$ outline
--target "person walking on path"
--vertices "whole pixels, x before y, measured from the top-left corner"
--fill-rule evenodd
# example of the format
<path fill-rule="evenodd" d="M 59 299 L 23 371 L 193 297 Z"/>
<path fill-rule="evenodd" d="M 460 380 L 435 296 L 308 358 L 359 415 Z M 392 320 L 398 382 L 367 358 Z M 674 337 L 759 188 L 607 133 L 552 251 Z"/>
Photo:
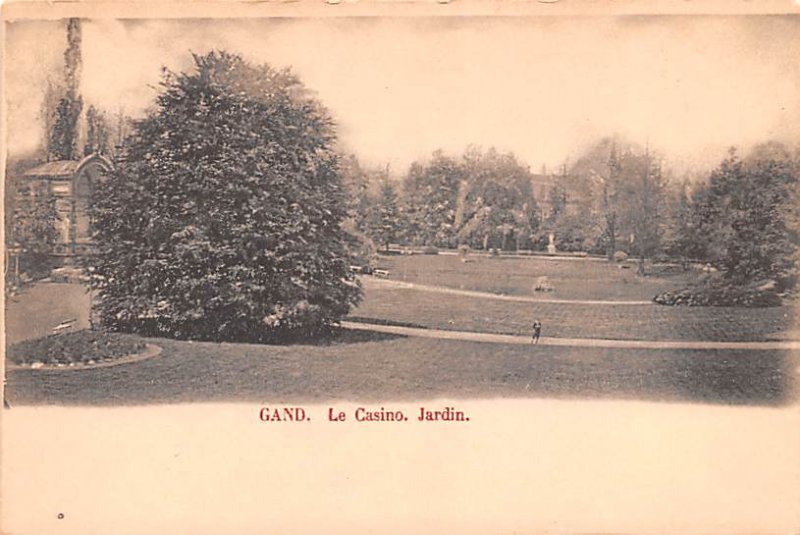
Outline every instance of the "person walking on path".
<path fill-rule="evenodd" d="M 531 344 L 538 344 L 540 339 L 541 332 L 542 326 L 541 322 L 538 320 L 534 320 L 532 327 L 532 333 Z"/>

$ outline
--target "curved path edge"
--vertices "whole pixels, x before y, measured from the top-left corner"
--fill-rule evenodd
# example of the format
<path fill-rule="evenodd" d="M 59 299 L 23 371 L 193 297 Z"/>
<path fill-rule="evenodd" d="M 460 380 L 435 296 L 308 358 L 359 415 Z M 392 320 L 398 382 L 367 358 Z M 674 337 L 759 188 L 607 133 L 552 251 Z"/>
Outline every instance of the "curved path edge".
<path fill-rule="evenodd" d="M 629 349 L 679 349 L 712 350 L 717 349 L 758 351 L 763 350 L 800 350 L 800 341 L 731 342 L 703 341 L 661 341 L 571 338 L 558 338 L 542 337 L 538 345 L 548 346 L 589 347 Z M 369 331 L 415 337 L 503 344 L 530 345 L 531 341 L 530 336 L 510 335 L 475 332 L 417 328 L 342 321 L 341 326 L 348 329 Z"/>
<path fill-rule="evenodd" d="M 372 278 L 368 279 L 362 278 L 366 285 L 385 286 L 396 288 L 470 297 L 537 304 L 562 304 L 585 305 L 632 306 L 644 306 L 657 305 L 653 301 L 637 300 L 576 300 L 564 299 L 496 294 L 473 290 L 465 290 L 441 286 L 429 285 L 386 279 L 380 279 Z"/>
<path fill-rule="evenodd" d="M 86 364 L 71 366 L 66 366 L 44 365 L 35 369 L 29 365 L 21 365 L 9 362 L 6 363 L 6 370 L 52 371 L 73 371 L 90 370 L 138 362 L 157 356 L 162 352 L 162 348 L 154 344 L 146 344 L 144 350 L 138 353 L 118 358 L 108 361 L 99 362 L 94 364 Z"/>

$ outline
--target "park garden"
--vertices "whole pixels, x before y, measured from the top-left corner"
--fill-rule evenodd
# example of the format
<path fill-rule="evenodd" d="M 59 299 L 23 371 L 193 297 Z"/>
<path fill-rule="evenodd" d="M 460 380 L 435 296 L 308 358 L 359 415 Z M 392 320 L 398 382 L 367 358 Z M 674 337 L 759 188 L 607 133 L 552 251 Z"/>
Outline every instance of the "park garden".
<path fill-rule="evenodd" d="M 110 175 L 92 185 L 89 213 L 93 228 L 91 252 L 74 260 L 88 283 L 67 284 L 40 279 L 7 297 L 9 397 L 19 403 L 89 404 L 237 400 L 403 399 L 440 396 L 587 396 L 732 403 L 780 404 L 793 400 L 798 338 L 795 322 L 798 236 L 798 153 L 772 142 L 741 156 L 734 151 L 707 176 L 692 183 L 676 179 L 654 149 L 614 138 L 603 139 L 573 163 L 554 173 L 535 175 L 511 153 L 468 147 L 460 157 L 436 151 L 430 159 L 412 164 L 406 176 L 394 179 L 387 168 L 363 168 L 355 156 L 340 153 L 332 116 L 291 71 L 251 65 L 235 54 L 215 52 L 195 56 L 193 69 L 165 73 L 155 105 L 115 147 Z M 33 265 L 54 238 L 46 222 L 58 216 L 46 205 L 14 209 L 11 237 Z M 73 159 L 79 97 L 68 90 L 55 110 L 51 148 Z M 527 344 L 534 319 L 543 323 L 542 344 Z M 535 191 L 545 175 L 549 186 L 543 195 Z M 412 329 L 399 335 L 387 327 Z"/>

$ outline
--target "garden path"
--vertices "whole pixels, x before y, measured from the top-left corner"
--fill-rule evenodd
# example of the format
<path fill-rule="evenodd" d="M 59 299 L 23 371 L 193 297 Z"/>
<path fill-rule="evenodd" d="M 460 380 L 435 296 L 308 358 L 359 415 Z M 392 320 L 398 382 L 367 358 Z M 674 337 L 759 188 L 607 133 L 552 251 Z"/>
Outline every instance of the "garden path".
<path fill-rule="evenodd" d="M 729 342 L 709 341 L 670 341 L 648 340 L 627 340 L 584 338 L 562 338 L 542 337 L 538 345 L 553 346 L 586 347 L 632 349 L 691 349 L 758 350 L 800 350 L 800 341 Z M 418 328 L 388 325 L 381 325 L 344 321 L 340 325 L 348 329 L 364 330 L 398 335 L 451 340 L 458 340 L 504 344 L 530 344 L 531 340 L 529 336 L 510 335 L 474 332 Z"/>

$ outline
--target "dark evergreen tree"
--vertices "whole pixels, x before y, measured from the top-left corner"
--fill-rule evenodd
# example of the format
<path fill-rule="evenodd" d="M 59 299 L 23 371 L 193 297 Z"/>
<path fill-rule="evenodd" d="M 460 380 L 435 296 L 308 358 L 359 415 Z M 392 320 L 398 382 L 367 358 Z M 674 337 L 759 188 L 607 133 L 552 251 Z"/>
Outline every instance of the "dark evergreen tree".
<path fill-rule="evenodd" d="M 79 19 L 72 18 L 67 20 L 67 48 L 64 53 L 65 65 L 65 90 L 54 112 L 54 119 L 45 122 L 52 128 L 48 133 L 48 160 L 71 160 L 79 158 L 78 145 L 78 126 L 83 103 L 79 92 L 81 65 L 81 27 Z"/>
<path fill-rule="evenodd" d="M 348 269 L 347 247 L 351 237 L 341 229 L 348 208 L 334 147 L 335 131 L 329 114 L 290 71 L 250 65 L 234 54 L 216 52 L 194 57 L 195 69 L 182 73 L 165 72 L 156 108 L 135 126 L 124 146 L 112 177 L 95 187 L 91 212 L 97 250 L 89 263 L 94 286 L 100 291 L 99 308 L 102 324 L 113 330 L 195 339 L 269 342 L 320 332 L 344 316 L 359 299 L 362 291 Z"/>
<path fill-rule="evenodd" d="M 77 129 L 82 107 L 82 98 L 68 91 L 65 96 L 61 98 L 56 109 L 56 113 L 49 139 L 48 152 L 50 160 L 72 160 L 78 158 L 77 137 Z"/>
<path fill-rule="evenodd" d="M 402 229 L 401 214 L 398 202 L 398 197 L 395 187 L 386 176 L 381 183 L 378 197 L 373 206 L 367 224 L 367 232 L 373 241 L 382 245 L 388 251 L 391 243 L 396 240 Z"/>
<path fill-rule="evenodd" d="M 793 287 L 797 277 L 796 257 L 798 248 L 798 234 L 792 215 L 796 208 L 793 204 L 797 200 L 798 177 L 798 163 L 785 148 L 777 144 L 767 144 L 756 148 L 748 158 L 742 161 L 733 149 L 727 158 L 711 173 L 707 187 L 700 189 L 694 199 L 690 236 L 703 242 L 700 251 L 705 259 L 723 271 L 727 278 L 737 284 L 763 279 L 774 279 L 784 288 Z"/>

